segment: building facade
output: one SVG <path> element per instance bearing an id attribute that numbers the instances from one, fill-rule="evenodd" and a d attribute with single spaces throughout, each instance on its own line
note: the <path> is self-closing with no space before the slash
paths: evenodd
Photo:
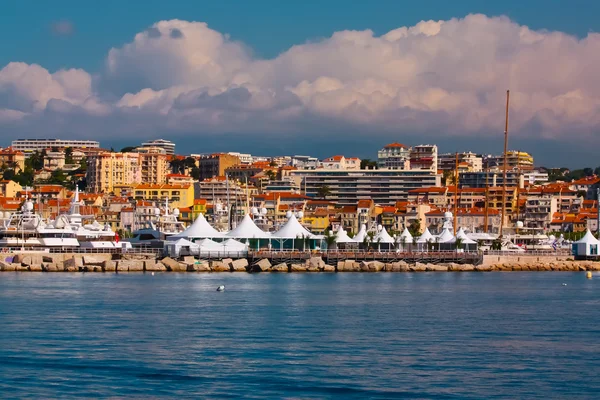
<path id="1" fill-rule="evenodd" d="M 397 169 L 403 170 L 410 168 L 410 148 L 400 143 L 394 142 L 395 143 L 388 144 L 378 151 L 378 165 L 380 168 Z"/>
<path id="2" fill-rule="evenodd" d="M 225 175 L 225 171 L 229 168 L 240 164 L 240 161 L 238 157 L 233 155 L 220 153 L 221 154 L 214 154 L 201 156 L 198 161 L 198 165 L 200 172 L 199 180 L 209 179 Z"/>
<path id="3" fill-rule="evenodd" d="M 87 156 L 87 169 L 86 178 L 88 191 L 96 193 L 109 193 L 114 191 L 115 186 L 130 186 L 137 183 L 141 183 L 142 179 L 142 173 L 139 153 L 121 153 L 103 152 Z"/>
<path id="4" fill-rule="evenodd" d="M 410 169 L 417 169 L 430 170 L 436 172 L 437 172 L 438 166 L 438 149 L 436 145 L 419 145 L 411 148 L 409 153 L 410 161 Z"/>
<path id="5" fill-rule="evenodd" d="M 42 150 L 54 147 L 61 148 L 99 148 L 101 144 L 97 141 L 87 140 L 74 140 L 52 139 L 18 139 L 13 141 L 12 142 L 12 148 L 16 150 L 21 151 L 27 155 L 35 151 L 42 151 Z"/>
<path id="6" fill-rule="evenodd" d="M 138 150 L 141 149 L 149 147 L 156 147 L 164 149 L 166 155 L 174 155 L 175 153 L 175 143 L 172 142 L 164 139 L 157 139 L 155 140 L 150 141 L 143 143 L 139 148 L 138 146 Z"/>
<path id="7" fill-rule="evenodd" d="M 422 187 L 440 186 L 441 176 L 432 171 L 424 170 L 400 170 L 386 169 L 351 171 L 319 169 L 315 170 L 300 170 L 290 171 L 290 177 L 301 177 L 301 186 L 305 191 L 307 196 L 317 198 L 324 192 L 323 187 L 327 187 L 326 199 L 341 205 L 356 205 L 360 200 L 373 199 L 378 205 L 392 205 L 401 200 L 407 200 L 409 191 Z"/>

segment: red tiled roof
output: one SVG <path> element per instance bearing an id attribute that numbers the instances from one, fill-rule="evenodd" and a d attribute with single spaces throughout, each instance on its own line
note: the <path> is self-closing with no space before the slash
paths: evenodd
<path id="1" fill-rule="evenodd" d="M 393 143 L 388 144 L 383 147 L 386 148 L 406 148 L 408 147 L 402 144 L 397 142 L 393 142 Z"/>

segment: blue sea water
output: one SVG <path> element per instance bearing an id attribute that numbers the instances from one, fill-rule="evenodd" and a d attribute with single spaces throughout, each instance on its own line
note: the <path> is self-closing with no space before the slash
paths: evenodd
<path id="1" fill-rule="evenodd" d="M 184 274 L 82 274 L 0 273 L 0 398 L 347 398 L 527 399 L 542 398 L 589 399 L 600 397 L 600 276 L 588 281 L 582 273 L 496 273 Z M 220 284 L 227 286 L 224 292 L 215 291 Z"/>

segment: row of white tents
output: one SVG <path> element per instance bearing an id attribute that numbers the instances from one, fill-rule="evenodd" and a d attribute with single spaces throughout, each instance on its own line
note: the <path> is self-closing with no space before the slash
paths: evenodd
<path id="1" fill-rule="evenodd" d="M 181 233 L 171 236 L 165 246 L 166 251 L 171 255 L 189 254 L 204 255 L 218 252 L 223 255 L 236 255 L 248 251 L 250 244 L 250 240 L 254 240 L 256 248 L 261 247 L 261 243 L 271 249 L 296 248 L 296 245 L 301 245 L 303 249 L 314 248 L 320 248 L 325 237 L 321 235 L 315 235 L 302 226 L 295 216 L 291 215 L 283 226 L 275 232 L 265 232 L 256 225 L 250 216 L 246 215 L 240 223 L 235 228 L 228 232 L 221 232 L 212 227 L 202 214 L 190 226 Z M 444 229 L 441 234 L 436 236 L 432 235 L 428 229 L 415 240 L 406 228 L 398 237 L 393 237 L 381 226 L 373 237 L 369 237 L 365 224 L 352 239 L 341 226 L 334 236 L 335 248 L 356 248 L 361 244 L 366 243 L 372 248 L 379 250 L 404 250 L 408 249 L 419 250 L 427 250 L 429 245 L 436 244 L 439 249 L 448 249 L 456 247 L 457 240 L 462 248 L 475 251 L 477 243 L 469 238 L 461 227 L 455 237 L 448 229 Z"/>

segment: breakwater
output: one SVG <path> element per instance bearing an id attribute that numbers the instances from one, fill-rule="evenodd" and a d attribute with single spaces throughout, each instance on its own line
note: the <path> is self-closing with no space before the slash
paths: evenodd
<path id="1" fill-rule="evenodd" d="M 350 259 L 340 260 L 331 265 L 322 256 L 315 256 L 300 260 L 273 258 L 249 259 L 249 258 L 205 260 L 187 256 L 176 259 L 168 257 L 158 259 L 155 254 L 90 254 L 68 253 L 24 253 L 7 254 L 0 262 L 0 271 L 35 272 L 102 272 L 106 273 L 133 272 L 269 272 L 277 273 L 298 272 L 322 272 L 326 273 L 345 272 L 482 272 L 505 271 L 600 271 L 600 263 L 591 261 L 576 261 L 563 257 L 521 256 L 517 259 L 496 257 L 484 257 L 483 262 L 478 264 L 447 262 L 420 262 L 409 259 L 390 262 L 375 260 L 356 260 Z"/>

